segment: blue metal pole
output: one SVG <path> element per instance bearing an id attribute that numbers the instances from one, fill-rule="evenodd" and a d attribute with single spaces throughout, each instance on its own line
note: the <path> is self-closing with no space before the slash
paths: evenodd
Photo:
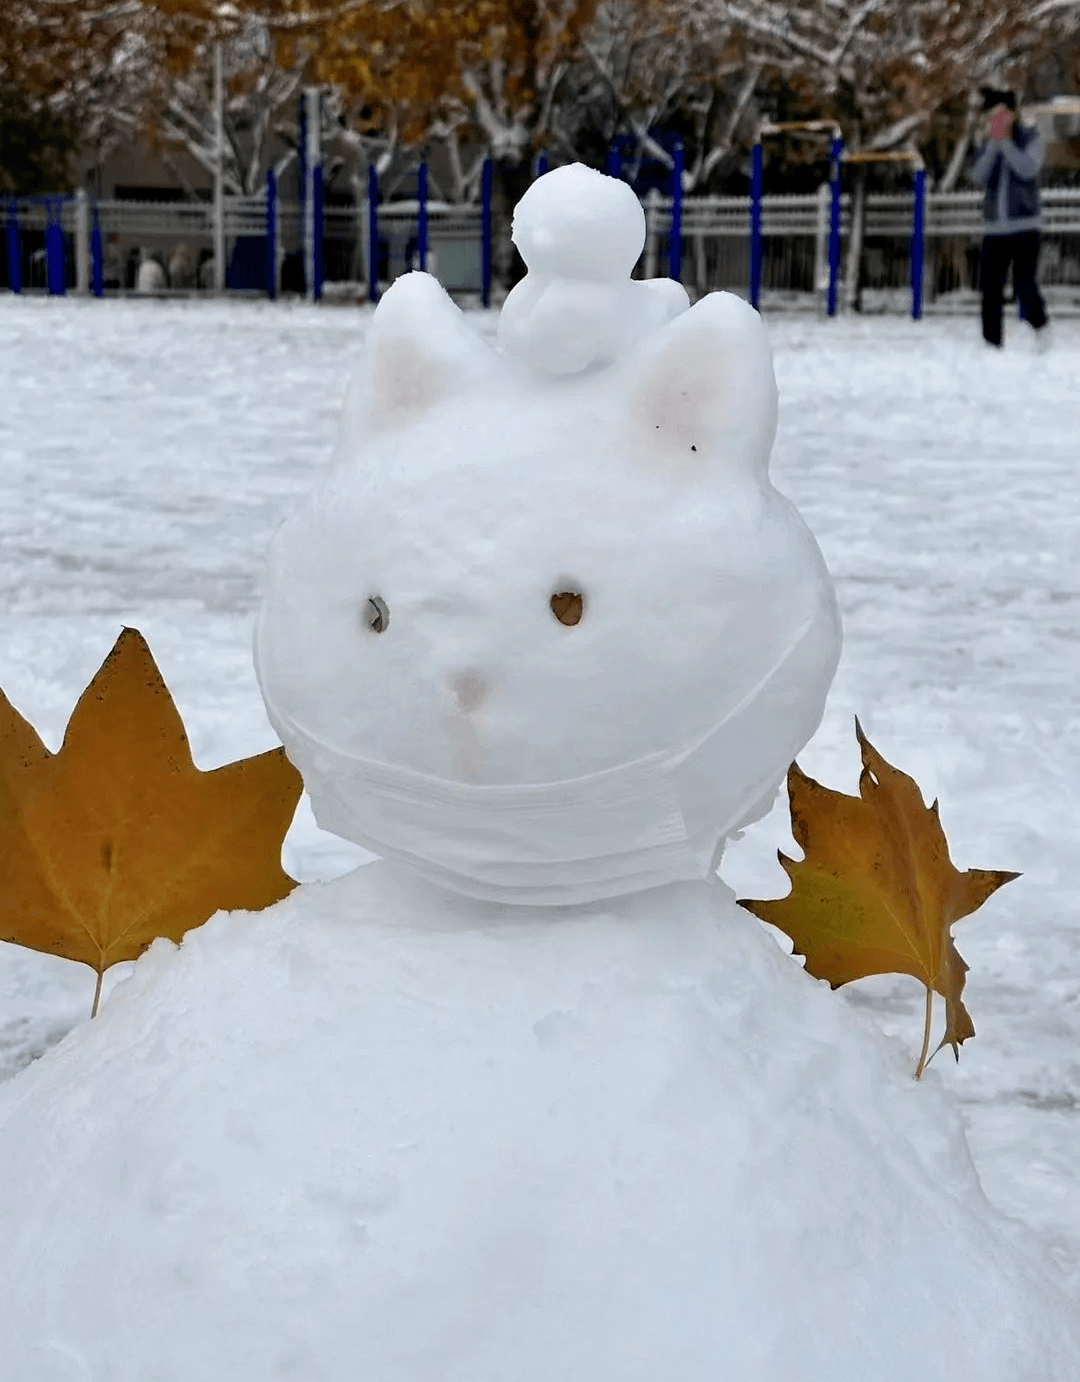
<path id="1" fill-rule="evenodd" d="M 608 176 L 615 178 L 621 178 L 621 156 L 619 147 L 617 141 L 613 139 L 609 144 L 607 154 L 606 171 Z"/>
<path id="2" fill-rule="evenodd" d="M 277 297 L 277 180 L 274 169 L 270 168 L 267 172 L 266 185 L 266 205 L 265 209 L 266 245 L 265 276 L 267 295 L 272 302 Z"/>
<path id="3" fill-rule="evenodd" d="M 911 259 L 912 293 L 912 316 L 915 321 L 921 319 L 923 312 L 923 288 L 925 245 L 925 170 L 921 167 L 916 169 L 914 184 L 914 202 Z"/>
<path id="4" fill-rule="evenodd" d="M 313 214 L 313 298 L 316 302 L 322 298 L 324 283 L 324 183 L 322 164 L 317 164 L 313 170 L 312 179 Z"/>
<path id="5" fill-rule="evenodd" d="M 828 316 L 833 317 L 837 314 L 841 253 L 842 174 L 843 140 L 838 136 L 832 141 L 830 176 L 831 195 L 828 252 L 829 275 L 827 305 Z"/>
<path id="6" fill-rule="evenodd" d="M 490 304 L 492 281 L 492 200 L 494 167 L 492 158 L 487 157 L 483 165 L 481 191 L 481 276 L 482 304 L 486 309 Z"/>
<path id="7" fill-rule="evenodd" d="M 535 167 L 535 178 L 543 177 L 549 170 L 549 161 L 546 152 L 541 151 L 537 157 Z"/>
<path id="8" fill-rule="evenodd" d="M 379 184 L 377 170 L 372 163 L 368 169 L 367 191 L 368 199 L 368 295 L 370 302 L 377 302 L 379 298 L 378 283 L 379 259 L 379 237 L 378 214 Z"/>
<path id="9" fill-rule="evenodd" d="M 104 258 L 103 239 L 98 208 L 95 202 L 91 211 L 90 249 L 91 271 L 91 291 L 94 296 L 99 298 L 103 296 L 103 262 Z"/>
<path id="10" fill-rule="evenodd" d="M 308 181 L 307 158 L 307 106 L 304 87 L 301 87 L 298 99 L 297 166 L 297 185 L 299 212 L 299 222 L 301 230 L 301 257 L 302 273 L 304 278 L 303 289 L 306 294 L 309 286 L 306 281 L 307 265 L 306 232 L 306 208 Z"/>
<path id="11" fill-rule="evenodd" d="M 417 172 L 418 208 L 417 233 L 417 253 L 418 267 L 421 272 L 426 272 L 428 249 L 428 166 L 426 161 L 420 161 Z"/>
<path id="12" fill-rule="evenodd" d="M 682 142 L 676 141 L 673 151 L 672 187 L 672 206 L 669 239 L 669 277 L 677 282 L 681 279 L 684 152 Z"/>
<path id="13" fill-rule="evenodd" d="M 760 302 L 762 275 L 762 207 L 764 164 L 762 144 L 760 138 L 753 147 L 752 162 L 750 212 L 750 272 L 749 295 L 750 304 L 757 310 Z"/>
<path id="14" fill-rule="evenodd" d="M 53 295 L 64 295 L 66 291 L 64 244 L 61 217 L 61 209 L 62 203 L 60 198 L 47 198 L 46 203 L 46 271 L 48 294 Z"/>
<path id="15" fill-rule="evenodd" d="M 22 293 L 22 273 L 21 248 L 18 215 L 18 205 L 15 197 L 9 197 L 6 231 L 9 288 L 15 293 Z"/>

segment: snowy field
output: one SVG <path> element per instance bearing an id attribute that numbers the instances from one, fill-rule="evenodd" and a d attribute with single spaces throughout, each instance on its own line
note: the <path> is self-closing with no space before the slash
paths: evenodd
<path id="1" fill-rule="evenodd" d="M 846 627 L 845 653 L 824 725 L 801 762 L 831 786 L 855 790 L 854 714 L 884 754 L 938 796 L 957 864 L 1023 871 L 958 933 L 969 965 L 968 1004 L 978 1030 L 957 1067 L 940 1055 L 928 1077 L 954 1085 L 964 1107 L 974 1156 L 990 1199 L 1042 1236 L 1080 1299 L 1080 929 L 1074 869 L 1080 826 L 1075 783 L 1080 761 L 1080 322 L 1060 322 L 1053 353 L 1040 358 L 1019 323 L 1001 356 L 983 350 L 973 320 L 829 322 L 778 317 L 771 322 L 784 411 L 773 475 L 814 528 L 836 579 Z M 326 462 L 343 387 L 368 317 L 358 309 L 0 298 L 0 685 L 55 748 L 75 699 L 126 623 L 146 634 L 188 726 L 197 762 L 207 768 L 274 743 L 256 688 L 248 649 L 263 552 L 276 525 Z M 0 1078 L 10 1077 L 88 1015 L 94 979 L 84 969 L 7 946 L 0 947 Z M 774 851 L 787 838 L 780 808 L 730 853 L 723 873 L 740 894 L 769 897 L 785 889 Z M 914 981 L 883 979 L 845 991 L 916 1053 L 923 1000 Z M 303 880 L 339 875 L 361 856 L 299 815 L 287 845 L 286 867 Z"/>

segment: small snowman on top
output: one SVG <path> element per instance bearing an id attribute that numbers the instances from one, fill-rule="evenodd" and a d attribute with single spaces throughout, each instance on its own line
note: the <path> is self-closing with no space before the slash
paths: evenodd
<path id="1" fill-rule="evenodd" d="M 642 208 L 627 185 L 575 164 L 539 178 L 517 207 L 512 234 L 530 270 L 505 300 L 496 347 L 481 337 L 432 277 L 412 272 L 393 283 L 376 310 L 345 409 L 332 470 L 274 540 L 256 639 L 256 666 L 269 715 L 305 781 L 319 824 L 453 892 L 509 904 L 584 905 L 668 883 L 710 879 L 727 840 L 767 811 L 790 763 L 818 725 L 841 639 L 832 585 L 813 537 L 767 476 L 778 411 L 771 353 L 759 315 L 735 295 L 713 292 L 692 306 L 678 283 L 631 279 L 646 236 Z"/>
<path id="2" fill-rule="evenodd" d="M 690 305 L 685 289 L 672 279 L 631 279 L 646 239 L 646 220 L 641 204 L 627 183 L 604 176 L 583 165 L 575 164 L 554 170 L 533 184 L 514 210 L 512 237 L 529 272 L 509 293 L 499 319 L 499 344 L 538 370 L 558 376 L 608 364 Z"/>

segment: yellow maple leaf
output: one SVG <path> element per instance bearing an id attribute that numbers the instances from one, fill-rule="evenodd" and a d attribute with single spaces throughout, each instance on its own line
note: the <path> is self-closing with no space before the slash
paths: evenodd
<path id="1" fill-rule="evenodd" d="M 287 895 L 296 884 L 281 868 L 280 849 L 302 789 L 301 779 L 280 748 L 206 772 L 195 768 L 181 718 L 144 639 L 136 630 L 125 629 L 74 708 L 60 751 L 50 754 L 30 725 L 0 691 L 0 939 L 88 964 L 97 973 L 96 1014 L 104 971 L 116 963 L 137 958 L 157 936 L 177 940 L 219 910 L 263 908 Z"/>
<path id="2" fill-rule="evenodd" d="M 901 973 L 912 975 L 926 986 L 926 1015 L 922 1049 L 916 1071 L 919 1078 L 928 1062 L 934 992 L 946 999 L 946 1026 L 937 1050 L 949 1044 L 958 1058 L 959 1047 L 975 1030 L 962 998 L 967 968 L 950 935 L 953 923 L 975 911 L 996 889 L 1020 875 L 1010 872 L 955 869 L 939 818 L 937 800 L 928 809 L 914 780 L 888 763 L 872 745 L 855 721 L 862 762 L 858 798 L 834 791 L 814 781 L 793 764 L 787 776 L 792 832 L 805 857 L 799 862 L 779 853 L 780 862 L 792 883 L 791 893 L 778 900 L 740 900 L 741 905 L 787 934 L 806 961 L 807 972 L 836 986 L 874 974 Z"/>

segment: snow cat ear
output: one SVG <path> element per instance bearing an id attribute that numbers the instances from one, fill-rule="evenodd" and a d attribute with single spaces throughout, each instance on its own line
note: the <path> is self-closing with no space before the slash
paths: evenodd
<path id="1" fill-rule="evenodd" d="M 397 279 L 384 294 L 372 318 L 369 334 L 346 401 L 339 450 L 348 451 L 348 443 L 364 435 L 392 430 L 414 421 L 440 402 L 461 392 L 483 379 L 491 367 L 492 351 L 468 325 L 463 314 L 433 277 L 422 272 L 410 272 Z"/>
<path id="2" fill-rule="evenodd" d="M 676 474 L 692 475 L 721 468 L 728 473 L 766 476 L 777 423 L 777 395 L 771 351 L 760 315 L 746 303 L 732 294 L 718 292 L 706 296 L 659 331 L 633 356 L 630 371 L 632 449 L 646 462 Z"/>

